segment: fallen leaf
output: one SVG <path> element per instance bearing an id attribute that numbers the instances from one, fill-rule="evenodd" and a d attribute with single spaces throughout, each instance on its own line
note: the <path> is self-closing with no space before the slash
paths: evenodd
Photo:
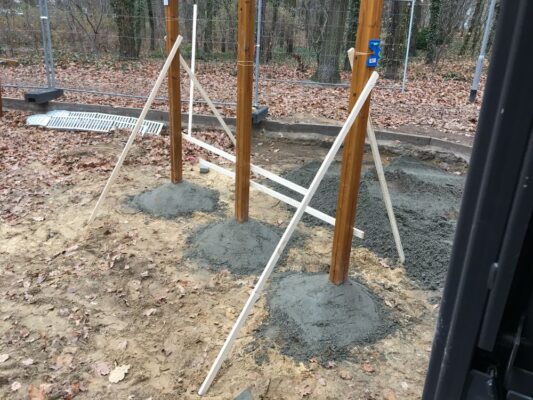
<path id="1" fill-rule="evenodd" d="M 151 308 L 147 310 L 144 313 L 144 315 L 148 317 L 154 315 L 157 311 L 157 309 L 155 308 Z"/>
<path id="2" fill-rule="evenodd" d="M 301 388 L 300 387 L 299 393 L 301 397 L 306 397 L 311 395 L 313 391 L 312 387 L 310 385 L 306 385 Z"/>
<path id="3" fill-rule="evenodd" d="M 6 361 L 10 358 L 9 354 L 0 354 L 0 363 L 2 363 Z"/>
<path id="4" fill-rule="evenodd" d="M 121 365 L 123 366 L 118 366 L 110 372 L 109 377 L 109 382 L 113 383 L 117 383 L 123 380 L 128 372 L 130 368 L 130 365 Z"/>
<path id="5" fill-rule="evenodd" d="M 29 366 L 34 364 L 34 360 L 32 358 L 28 358 L 22 361 L 22 365 Z"/>
<path id="6" fill-rule="evenodd" d="M 123 351 L 126 350 L 126 349 L 128 345 L 128 341 L 127 340 L 123 340 L 125 341 L 120 342 L 117 347 L 118 349 Z"/>
<path id="7" fill-rule="evenodd" d="M 326 386 L 326 380 L 322 377 L 321 377 L 317 380 L 318 382 L 321 386 Z"/>
<path id="8" fill-rule="evenodd" d="M 346 370 L 341 370 L 339 373 L 340 378 L 344 380 L 352 380 L 353 378 L 351 374 Z"/>
<path id="9" fill-rule="evenodd" d="M 367 363 L 366 363 L 362 365 L 362 368 L 364 372 L 371 373 L 375 372 L 375 368 L 371 365 Z"/>
<path id="10" fill-rule="evenodd" d="M 29 400 L 46 400 L 46 394 L 42 386 L 42 384 L 39 388 L 30 383 L 28 390 L 28 392 Z"/>
<path id="11" fill-rule="evenodd" d="M 20 389 L 22 385 L 17 381 L 16 381 L 12 383 L 11 388 L 12 391 L 16 391 Z"/>
<path id="12" fill-rule="evenodd" d="M 108 376 L 111 370 L 111 367 L 109 363 L 102 361 L 94 364 L 94 368 L 97 373 L 102 376 Z"/>
<path id="13" fill-rule="evenodd" d="M 397 399 L 394 391 L 390 389 L 386 389 L 383 393 L 383 400 L 395 400 Z"/>
<path id="14" fill-rule="evenodd" d="M 58 369 L 63 367 L 67 368 L 71 366 L 73 360 L 73 356 L 70 354 L 65 354 L 57 356 L 56 361 L 56 366 Z"/>

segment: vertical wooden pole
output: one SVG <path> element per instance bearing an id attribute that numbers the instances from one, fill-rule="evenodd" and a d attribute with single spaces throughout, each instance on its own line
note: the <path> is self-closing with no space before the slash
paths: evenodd
<path id="1" fill-rule="evenodd" d="M 237 221 L 244 222 L 248 220 L 249 214 L 249 205 L 251 150 L 252 120 L 252 97 L 253 75 L 254 37 L 255 11 L 255 0 L 239 0 L 238 5 L 238 48 L 237 71 L 237 100 L 236 147 L 236 179 L 235 202 L 235 214 Z"/>
<path id="2" fill-rule="evenodd" d="M 172 183 L 178 183 L 182 181 L 182 149 L 181 126 L 181 104 L 180 81 L 180 65 L 179 56 L 175 56 L 173 60 L 168 73 L 169 118 L 170 134 L 170 144 L 171 178 Z M 166 44 L 167 54 L 171 50 L 179 34 L 179 15 L 178 0 L 165 0 L 166 32 Z"/>
<path id="3" fill-rule="evenodd" d="M 344 283 L 348 275 L 351 250 L 361 172 L 370 101 L 370 96 L 364 105 L 347 138 L 344 146 L 339 191 L 336 214 L 336 223 L 334 232 L 332 256 L 330 271 L 330 281 L 337 285 Z M 369 43 L 370 39 L 378 39 L 380 34 L 383 0 L 361 0 L 357 33 L 356 39 L 354 67 L 352 73 L 352 77 L 349 104 L 350 111 L 374 69 L 367 67 L 366 63 L 370 52 Z"/>

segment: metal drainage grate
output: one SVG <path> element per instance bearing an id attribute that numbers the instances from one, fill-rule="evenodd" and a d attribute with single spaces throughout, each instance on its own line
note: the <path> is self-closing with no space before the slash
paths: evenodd
<path id="1" fill-rule="evenodd" d="M 79 112 L 72 112 L 58 110 L 49 112 L 45 115 L 36 115 L 28 117 L 27 125 L 40 125 L 48 128 L 62 130 L 89 131 L 108 133 L 114 128 L 123 129 L 133 129 L 137 122 L 137 118 L 106 114 L 99 113 Z M 140 131 L 142 135 L 148 134 L 155 135 L 159 135 L 163 127 L 162 123 L 144 120 Z"/>
<path id="2" fill-rule="evenodd" d="M 93 118 L 67 117 L 61 117 L 51 117 L 46 127 L 52 129 L 65 130 L 88 131 L 107 133 L 113 129 L 113 122 L 111 121 Z"/>

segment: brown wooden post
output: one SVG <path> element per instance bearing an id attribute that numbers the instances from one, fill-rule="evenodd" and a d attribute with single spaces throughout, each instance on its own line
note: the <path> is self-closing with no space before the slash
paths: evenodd
<path id="1" fill-rule="evenodd" d="M 182 181 L 182 150 L 181 127 L 181 105 L 180 82 L 180 73 L 179 50 L 178 54 L 174 57 L 168 73 L 169 118 L 170 138 L 171 183 L 178 183 Z M 167 54 L 171 50 L 179 34 L 179 15 L 178 0 L 165 0 L 166 32 L 166 44 Z"/>
<path id="2" fill-rule="evenodd" d="M 344 144 L 343 157 L 341 171 L 339 193 L 336 214 L 336 222 L 333 241 L 332 257 L 330 271 L 330 281 L 337 285 L 344 283 L 348 275 L 350 257 L 360 181 L 367 124 L 369 113 L 370 97 L 369 97 L 354 124 Z M 380 34 L 383 0 L 361 0 L 355 50 L 355 57 L 352 75 L 349 107 L 350 111 L 374 69 L 367 67 L 366 63 L 370 52 L 369 43 L 370 39 L 379 39 Z"/>
<path id="3" fill-rule="evenodd" d="M 238 7 L 238 46 L 237 69 L 237 111 L 236 134 L 236 178 L 235 201 L 235 214 L 237 221 L 244 222 L 248 220 L 249 214 L 249 204 L 252 124 L 252 97 L 253 75 L 254 38 L 255 12 L 255 0 L 239 0 Z"/>

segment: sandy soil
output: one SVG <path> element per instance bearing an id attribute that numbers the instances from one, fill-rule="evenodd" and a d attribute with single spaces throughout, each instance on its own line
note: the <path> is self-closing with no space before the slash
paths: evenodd
<path id="1" fill-rule="evenodd" d="M 224 270 L 214 273 L 183 257 L 187 238 L 199 225 L 232 215 L 234 193 L 230 180 L 215 173 L 200 175 L 196 166 L 186 165 L 185 176 L 188 181 L 220 191 L 221 210 L 213 214 L 200 213 L 173 219 L 158 219 L 133 210 L 123 204 L 127 197 L 167 182 L 166 158 L 158 163 L 142 163 L 142 145 L 136 149 L 111 192 L 96 222 L 88 229 L 84 225 L 109 173 L 109 169 L 72 171 L 70 185 L 54 183 L 35 201 L 27 203 L 25 213 L 15 220 L 4 218 L 0 222 L 0 354 L 10 357 L 0 364 L 0 398 L 13 399 L 73 398 L 80 399 L 197 399 L 196 392 L 252 288 L 255 277 L 236 277 Z M 265 297 L 260 299 L 207 397 L 215 399 L 231 399 L 250 386 L 256 399 L 419 399 L 428 360 L 437 308 L 434 304 L 435 292 L 420 290 L 405 274 L 402 268 L 391 269 L 383 265 L 375 255 L 366 249 L 355 249 L 352 254 L 351 277 L 365 285 L 389 308 L 397 327 L 390 335 L 371 345 L 353 347 L 347 359 L 320 363 L 314 358 L 302 363 L 282 355 L 275 343 L 268 345 L 256 338 L 256 332 L 268 318 Z M 308 238 L 302 248 L 291 248 L 287 258 L 277 271 L 326 272 L 329 261 L 332 235 L 330 228 L 299 225 Z M 325 148 L 308 145 L 296 145 L 262 140 L 254 149 L 258 163 L 279 171 L 322 156 Z M 251 217 L 284 228 L 291 215 L 284 205 L 260 193 L 252 191 Z M 122 147 L 123 137 L 106 138 L 95 134 L 79 147 L 80 157 L 107 157 L 112 160 Z M 117 383 L 109 383 L 109 371 L 124 365 L 130 366 L 125 378 Z M 34 158 L 46 157 L 39 145 L 45 134 L 36 132 L 28 137 L 34 142 Z M 34 174 L 42 167 L 35 163 L 26 165 L 26 174 Z M 18 190 L 23 190 L 29 181 L 20 179 Z M 0 169 L 1 180 L 8 171 Z M 16 134 L 16 127 L 10 127 L 10 134 Z"/>

